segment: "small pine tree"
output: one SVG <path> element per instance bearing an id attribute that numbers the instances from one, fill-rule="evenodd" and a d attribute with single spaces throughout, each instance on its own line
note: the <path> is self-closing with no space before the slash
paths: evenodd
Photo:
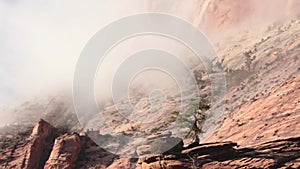
<path id="1" fill-rule="evenodd" d="M 252 52 L 253 51 L 246 51 L 248 52 L 244 52 L 244 56 L 246 57 L 245 65 L 248 72 L 249 72 L 253 71 L 251 69 L 252 62 L 256 59 L 256 56 L 251 56 Z"/>

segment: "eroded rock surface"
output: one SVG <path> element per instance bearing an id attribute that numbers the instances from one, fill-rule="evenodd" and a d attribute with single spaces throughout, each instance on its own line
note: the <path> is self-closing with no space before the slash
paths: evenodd
<path id="1" fill-rule="evenodd" d="M 238 148 L 237 144 L 232 142 L 216 143 L 203 144 L 189 149 L 183 150 L 182 154 L 170 156 L 170 155 L 148 158 L 148 160 L 145 160 L 140 164 L 141 168 L 154 169 L 158 169 L 167 168 L 171 169 L 180 168 L 205 168 L 209 169 L 214 168 L 278 168 L 282 167 L 285 168 L 291 167 L 292 168 L 299 168 L 300 166 L 299 160 L 300 154 L 300 138 L 298 137 L 296 138 L 291 138 L 283 140 L 279 140 L 268 142 L 258 145 L 252 147 L 242 148 Z"/>
<path id="2" fill-rule="evenodd" d="M 61 136 L 56 139 L 50 156 L 46 163 L 45 167 L 43 168 L 48 169 L 53 169 L 57 168 L 64 169 L 70 169 L 72 168 L 80 153 L 81 149 L 81 144 L 79 136 L 76 134 L 66 134 L 62 136 Z"/>
<path id="3" fill-rule="evenodd" d="M 42 167 L 49 156 L 53 143 L 56 133 L 56 129 L 51 126 L 50 124 L 43 120 L 40 120 L 34 127 L 32 132 L 29 138 L 21 140 L 15 140 L 15 142 L 11 142 L 10 146 L 5 149 L 2 152 L 0 163 L 0 168 L 18 168 L 33 169 Z"/>
<path id="4" fill-rule="evenodd" d="M 177 144 L 173 150 L 163 154 L 154 154 L 150 152 L 143 152 L 138 159 L 133 159 L 126 157 L 119 157 L 108 152 L 97 146 L 86 134 L 68 133 L 59 136 L 54 140 L 57 130 L 44 120 L 40 120 L 35 126 L 31 134 L 28 139 L 13 146 L 5 148 L 1 155 L 0 164 L 1 168 L 22 168 L 33 169 L 40 168 L 51 169 L 92 168 L 101 169 L 108 168 L 112 169 L 116 168 L 132 169 L 130 168 L 145 169 L 162 169 L 166 168 L 170 169 L 181 168 L 248 168 L 300 168 L 300 137 L 291 138 L 271 141 L 248 147 L 242 147 L 233 142 L 223 142 L 207 143 L 194 146 L 183 147 L 183 143 Z M 159 136 L 152 136 L 150 140 Z"/>
<path id="5" fill-rule="evenodd" d="M 300 75 L 298 77 L 285 82 L 278 87 L 272 89 L 265 94 L 258 96 L 251 101 L 247 102 L 234 112 L 226 115 L 223 119 L 219 129 L 207 140 L 208 142 L 223 141 L 233 141 L 238 143 L 243 146 L 248 146 L 251 144 L 255 144 L 273 140 L 287 138 L 291 136 L 300 136 L 299 130 L 300 126 L 299 120 L 300 114 Z"/>

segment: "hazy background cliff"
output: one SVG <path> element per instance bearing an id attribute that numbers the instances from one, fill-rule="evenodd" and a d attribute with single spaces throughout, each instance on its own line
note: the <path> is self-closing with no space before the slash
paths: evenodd
<path id="1" fill-rule="evenodd" d="M 158 0 L 150 1 L 143 0 L 119 1 L 90 1 L 83 4 L 79 1 L 49 1 L 45 2 L 29 1 L 0 1 L 0 77 L 1 81 L 0 86 L 0 106 L 2 110 L 0 114 L 2 124 L 5 124 L 11 120 L 11 113 L 7 113 L 26 100 L 40 101 L 44 97 L 57 95 L 57 93 L 64 95 L 71 96 L 73 74 L 77 59 L 86 42 L 103 26 L 123 16 L 135 14 L 141 12 L 162 12 L 177 16 L 190 22 L 204 32 L 216 46 L 220 43 L 225 42 L 226 38 L 244 31 L 253 32 L 257 32 L 274 23 L 283 22 L 290 20 L 299 16 L 298 10 L 300 6 L 299 1 L 295 0 L 251 0 L 247 1 L 239 0 L 193 0 L 189 1 L 179 0 L 166 0 L 162 1 Z M 228 67 L 235 62 L 226 61 L 225 56 L 225 63 L 229 63 Z"/>

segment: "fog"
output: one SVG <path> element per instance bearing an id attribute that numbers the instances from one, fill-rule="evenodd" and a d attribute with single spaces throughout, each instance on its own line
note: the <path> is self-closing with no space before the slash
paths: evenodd
<path id="1" fill-rule="evenodd" d="M 78 0 L 64 0 L 66 1 L 54 0 L 41 1 L 33 0 L 29 1 L 11 0 L 0 1 L 0 77 L 1 81 L 0 86 L 0 111 L 1 122 L 5 123 L 5 119 L 10 115 L 6 113 L 6 108 L 13 108 L 25 101 L 48 95 L 55 95 L 58 93 L 72 94 L 72 81 L 76 62 L 83 48 L 91 37 L 104 26 L 122 17 L 142 12 L 152 11 L 148 5 L 150 1 L 130 0 L 123 1 L 111 0 L 91 0 L 83 2 Z M 169 7 L 164 5 L 163 10 L 168 11 Z"/>
<path id="2" fill-rule="evenodd" d="M 83 3 L 80 1 L 57 1 L 53 0 L 45 1 L 32 1 L 28 2 L 20 1 L 0 1 L 0 35 L 0 76 L 1 80 L 0 89 L 0 105 L 12 104 L 29 97 L 38 95 L 49 94 L 62 87 L 69 90 L 72 85 L 72 79 L 73 73 L 77 59 L 82 49 L 86 43 L 93 35 L 97 31 L 103 26 L 124 15 L 135 12 L 137 1 L 131 6 L 131 10 L 126 7 L 127 2 L 105 1 L 90 1 Z"/>
<path id="3" fill-rule="evenodd" d="M 112 1 L 105 0 L 101 1 L 93 0 L 82 3 L 82 1 L 75 0 L 58 1 L 60 0 L 38 1 L 33 0 L 27 2 L 16 0 L 12 1 L 8 0 L 0 1 L 0 76 L 1 80 L 0 87 L 0 105 L 3 106 L 14 104 L 30 97 L 49 94 L 61 89 L 71 91 L 73 74 L 77 60 L 83 48 L 89 39 L 99 30 L 104 26 L 124 16 L 144 12 L 151 11 L 147 5 L 149 1 L 129 0 L 131 1 Z M 165 12 L 168 10 L 167 6 L 163 6 Z"/>
<path id="4" fill-rule="evenodd" d="M 189 1 L 183 0 L 103 0 L 90 0 L 85 2 L 77 0 L 50 0 L 44 1 L 32 0 L 28 1 L 14 0 L 1 0 L 0 5 L 0 107 L 7 107 L 14 106 L 25 100 L 29 100 L 33 97 L 37 97 L 45 95 L 54 95 L 59 92 L 65 92 L 71 95 L 72 89 L 72 81 L 76 62 L 82 50 L 90 38 L 99 30 L 104 26 L 122 17 L 142 12 L 165 12 L 182 18 L 193 23 L 194 25 L 207 31 L 209 24 L 203 17 L 209 18 L 207 7 L 210 1 L 193 0 Z M 286 15 L 291 16 L 295 15 L 293 11 L 295 1 L 271 0 L 259 1 L 253 0 L 251 8 L 252 13 L 250 19 L 253 24 L 253 19 L 258 17 L 263 18 L 258 22 L 262 23 L 266 21 L 272 22 L 279 18 L 282 19 Z M 141 46 L 125 48 L 114 54 L 125 53 L 127 49 L 134 50 L 140 50 L 150 44 L 157 47 L 164 43 L 140 43 L 136 41 Z M 108 73 L 100 76 L 100 81 L 105 81 L 111 75 Z M 221 32 L 208 32 L 207 37 L 218 36 Z M 112 59 L 106 67 L 114 67 L 114 60 Z M 176 44 L 169 46 L 169 50 L 173 50 Z M 146 42 L 156 42 L 157 40 L 149 40 Z M 0 115 L 6 117 L 3 110 Z M 225 29 L 233 30 L 237 28 L 227 28 Z M 284 10 L 278 11 L 284 6 Z M 181 49 L 178 53 L 186 50 Z M 103 94 L 105 97 L 109 93 Z"/>

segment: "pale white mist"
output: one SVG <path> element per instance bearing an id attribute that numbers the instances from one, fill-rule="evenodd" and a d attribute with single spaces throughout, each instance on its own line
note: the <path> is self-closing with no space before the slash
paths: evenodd
<path id="1" fill-rule="evenodd" d="M 16 105 L 25 100 L 35 97 L 47 95 L 54 95 L 60 92 L 65 92 L 71 95 L 73 74 L 77 59 L 89 39 L 99 30 L 104 26 L 124 16 L 136 14 L 142 12 L 162 12 L 177 16 L 193 23 L 196 27 L 200 27 L 204 17 L 206 17 L 207 7 L 212 0 L 100 0 L 90 0 L 86 1 L 74 0 L 47 0 L 43 1 L 33 0 L 24 1 L 18 0 L 2 0 L 0 3 L 0 77 L 1 81 L 0 86 L 0 117 L 3 123 L 8 115 L 2 108 Z M 251 2 L 254 13 L 251 19 L 253 24 L 255 18 L 261 19 L 260 22 L 269 21 L 273 21 L 277 18 L 283 19 L 282 15 L 294 16 L 292 9 L 297 8 L 296 4 L 300 5 L 298 0 L 288 0 L 285 4 L 285 0 L 251 0 Z M 122 49 L 116 49 L 117 52 L 110 54 L 118 56 L 118 52 L 129 54 L 132 50 L 144 48 L 147 45 L 160 46 L 159 43 L 140 44 L 140 46 L 129 47 L 125 45 Z M 97 77 L 100 81 L 110 77 L 110 73 L 105 74 Z M 112 58 L 107 66 L 113 68 L 117 65 Z M 96 84 L 96 91 L 100 90 L 102 85 Z M 170 51 L 174 49 L 175 44 L 169 46 Z M 216 32 L 213 36 L 217 35 L 221 32 Z M 155 39 L 147 42 L 155 42 Z M 232 30 L 237 30 L 235 26 Z M 103 95 L 108 95 L 105 91 Z M 107 89 L 107 86 L 102 88 Z"/>

